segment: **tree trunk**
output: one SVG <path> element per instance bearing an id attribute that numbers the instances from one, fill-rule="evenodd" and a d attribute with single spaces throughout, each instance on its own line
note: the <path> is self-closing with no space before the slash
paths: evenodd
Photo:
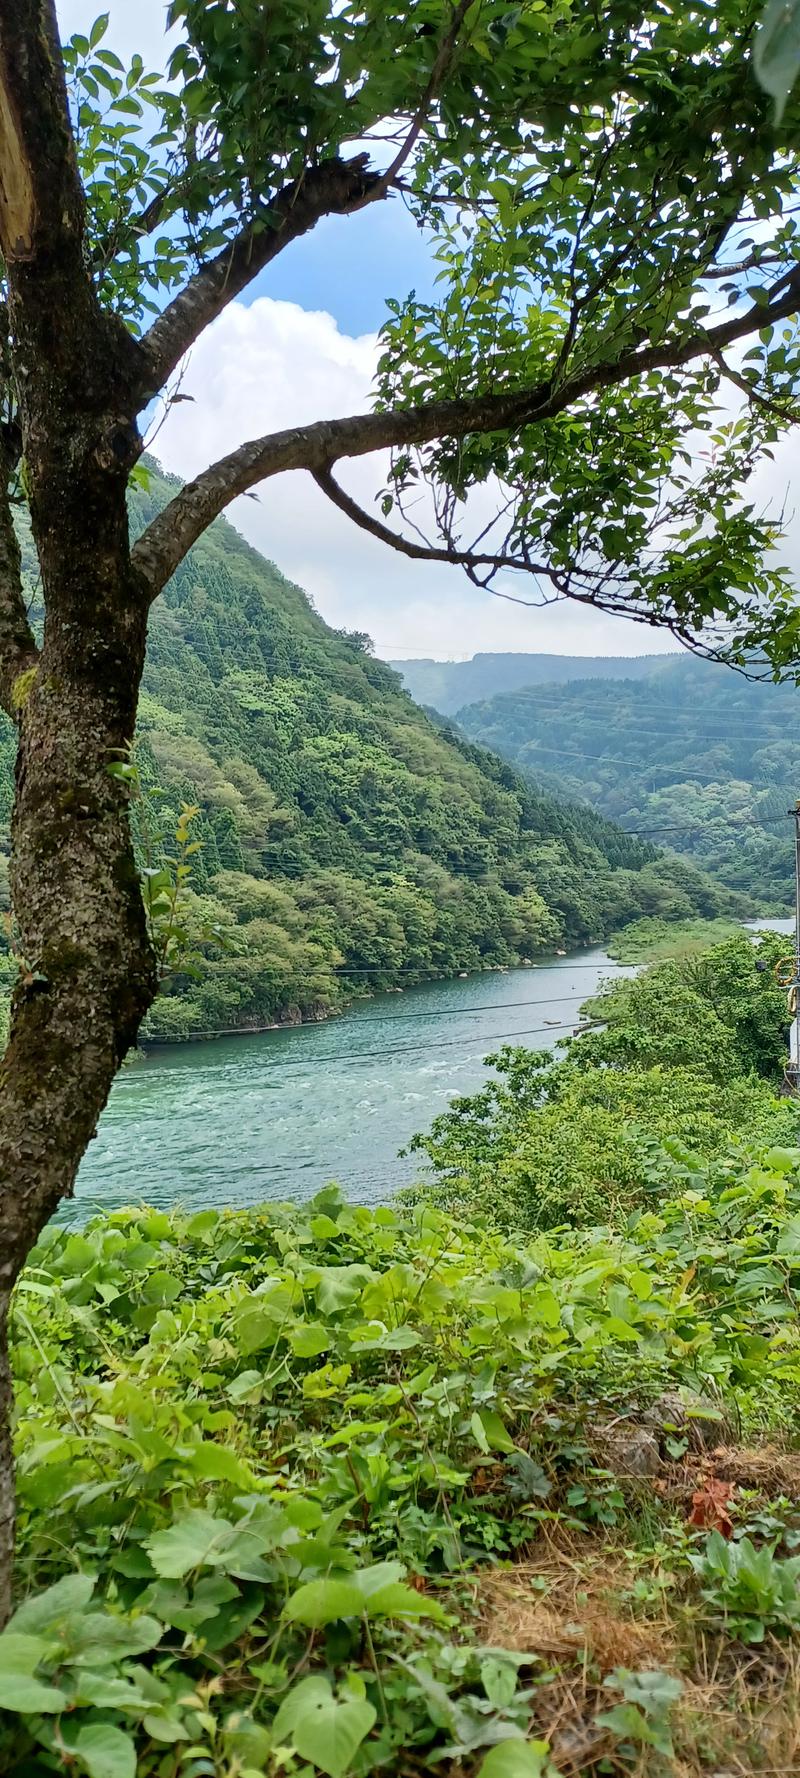
<path id="1" fill-rule="evenodd" d="M 0 1304 L 7 1302 L 25 1258 L 62 1198 L 72 1191 L 78 1167 L 117 1071 L 155 994 L 156 979 L 129 830 L 126 786 L 107 769 L 124 757 L 132 737 L 146 635 L 146 604 L 130 567 L 124 474 L 116 470 L 72 482 L 64 475 L 31 500 L 45 592 L 47 617 L 40 663 L 18 680 L 19 734 L 11 880 L 22 972 L 13 999 L 10 1039 L 0 1069 Z M 0 1320 L 0 1622 L 8 1609 L 13 1522 L 8 1440 L 9 1397 Z"/>

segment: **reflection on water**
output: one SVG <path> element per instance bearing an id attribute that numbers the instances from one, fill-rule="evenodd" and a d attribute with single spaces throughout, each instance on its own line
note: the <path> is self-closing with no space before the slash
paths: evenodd
<path id="1" fill-rule="evenodd" d="M 552 1047 L 573 1028 L 582 1002 L 611 967 L 604 952 L 595 951 L 529 968 L 489 973 L 378 996 L 329 1023 L 157 1049 L 121 1074 L 79 1175 L 77 1212 L 83 1216 L 94 1202 L 108 1207 L 131 1203 L 246 1206 L 265 1199 L 308 1198 L 328 1179 L 337 1178 L 351 1198 L 365 1203 L 383 1200 L 420 1173 L 415 1157 L 398 1158 L 398 1151 L 458 1094 L 474 1091 L 487 1077 L 483 1057 L 505 1042 L 518 1041 L 534 1048 Z"/>

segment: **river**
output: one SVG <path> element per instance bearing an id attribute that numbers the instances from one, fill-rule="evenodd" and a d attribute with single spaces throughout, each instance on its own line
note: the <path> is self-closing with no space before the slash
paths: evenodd
<path id="1" fill-rule="evenodd" d="M 398 1151 L 457 1095 L 475 1091 L 489 1077 L 483 1058 L 505 1042 L 517 1040 L 531 1048 L 552 1047 L 574 1027 L 581 1004 L 605 974 L 620 973 L 601 949 L 503 972 L 484 973 L 377 996 L 326 1023 L 154 1049 L 121 1073 L 81 1169 L 76 1200 L 66 1214 L 83 1217 L 93 1208 L 137 1204 L 244 1207 L 265 1200 L 306 1199 L 334 1178 L 352 1200 L 382 1202 L 421 1173 L 419 1157 L 399 1158 Z"/>

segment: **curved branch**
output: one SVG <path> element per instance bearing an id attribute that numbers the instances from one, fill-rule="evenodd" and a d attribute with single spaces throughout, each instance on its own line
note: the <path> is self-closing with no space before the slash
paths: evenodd
<path id="1" fill-rule="evenodd" d="M 157 394 L 182 357 L 206 326 L 290 243 L 311 230 L 325 215 L 348 215 L 371 203 L 385 198 L 408 161 L 423 130 L 429 109 L 439 94 L 455 54 L 464 20 L 475 0 L 458 0 L 439 46 L 427 84 L 396 156 L 384 173 L 368 171 L 368 156 L 362 153 L 347 161 L 335 158 L 308 167 L 300 178 L 287 184 L 260 217 L 254 219 L 217 257 L 202 267 L 152 325 L 141 344 L 144 364 L 140 394 L 143 403 Z M 143 214 L 145 222 L 158 213 L 159 201 L 157 197 Z"/>
<path id="2" fill-rule="evenodd" d="M 473 0 L 461 0 L 453 9 L 450 23 L 440 43 L 426 89 L 414 114 L 407 134 L 397 154 L 387 170 L 380 178 L 384 193 L 391 186 L 409 159 L 424 128 L 428 111 L 438 95 L 451 65 L 465 18 L 473 4 Z"/>
<path id="3" fill-rule="evenodd" d="M 340 458 L 363 456 L 384 449 L 428 443 L 435 439 L 496 431 L 518 432 L 529 425 L 554 417 L 602 389 L 614 387 L 655 369 L 679 369 L 705 357 L 714 357 L 727 346 L 766 325 L 796 314 L 800 304 L 800 270 L 800 266 L 779 281 L 780 297 L 765 306 L 757 305 L 716 327 L 652 346 L 634 348 L 562 381 L 557 387 L 551 378 L 533 386 L 501 393 L 430 402 L 415 408 L 369 413 L 310 424 L 251 440 L 219 460 L 181 490 L 138 539 L 131 556 L 150 600 L 159 592 L 198 537 L 232 500 L 277 473 L 300 468 L 323 474 Z"/>
<path id="4" fill-rule="evenodd" d="M 712 349 L 711 355 L 718 366 L 722 376 L 741 391 L 753 405 L 768 413 L 784 424 L 796 424 L 800 418 L 800 409 L 796 406 L 784 407 L 777 401 L 762 394 L 745 376 L 729 365 L 720 350 Z"/>
<path id="5" fill-rule="evenodd" d="M 507 552 L 483 553 L 451 547 L 438 547 L 415 543 L 395 532 L 361 507 L 336 481 L 328 469 L 313 472 L 313 479 L 330 501 L 358 526 L 398 552 L 413 559 L 466 567 L 473 570 L 484 568 L 494 571 L 509 570 L 537 575 L 547 578 L 559 588 L 562 584 L 557 572 L 547 565 L 528 561 Z"/>
<path id="6" fill-rule="evenodd" d="M 139 346 L 142 364 L 138 393 L 142 405 L 158 393 L 190 346 L 222 310 L 292 242 L 311 230 L 325 215 L 348 215 L 368 202 L 386 195 L 380 176 L 367 170 L 367 155 L 361 154 L 346 162 L 336 158 L 308 168 L 300 178 L 286 185 L 260 217 L 245 228 L 215 258 L 202 266 L 150 327 Z"/>

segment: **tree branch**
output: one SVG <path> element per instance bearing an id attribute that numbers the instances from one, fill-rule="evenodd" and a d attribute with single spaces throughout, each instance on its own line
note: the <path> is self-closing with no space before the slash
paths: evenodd
<path id="1" fill-rule="evenodd" d="M 313 473 L 313 479 L 330 501 L 358 526 L 398 552 L 415 560 L 433 561 L 474 570 L 485 568 L 491 571 L 506 570 L 520 571 L 548 578 L 559 590 L 563 590 L 563 579 L 547 564 L 530 562 L 508 552 L 486 553 L 449 547 L 438 547 L 415 543 L 392 530 L 364 509 L 342 489 L 329 470 L 320 470 Z"/>
<path id="2" fill-rule="evenodd" d="M 234 498 L 275 474 L 297 468 L 326 473 L 339 458 L 363 456 L 383 449 L 423 444 L 434 439 L 505 430 L 514 431 L 555 416 L 602 389 L 617 386 L 651 370 L 680 368 L 717 353 L 755 330 L 795 314 L 800 306 L 800 269 L 780 280 L 781 295 L 769 305 L 755 306 L 715 327 L 653 346 L 634 348 L 561 382 L 557 387 L 551 379 L 534 386 L 501 393 L 430 402 L 415 408 L 369 413 L 316 423 L 272 434 L 246 443 L 218 461 L 180 491 L 139 538 L 131 555 L 151 599 L 156 596 L 198 537 Z"/>
<path id="3" fill-rule="evenodd" d="M 409 159 L 423 130 L 430 107 L 438 95 L 444 80 L 451 65 L 464 19 L 474 0 L 459 0 L 459 4 L 453 8 L 450 24 L 441 41 L 426 89 L 413 117 L 407 134 L 397 154 L 380 181 L 384 194 L 388 191 Z"/>
<path id="4" fill-rule="evenodd" d="M 711 355 L 718 366 L 723 377 L 739 389 L 751 403 L 785 424 L 796 424 L 800 418 L 800 409 L 796 406 L 785 407 L 771 397 L 765 396 L 745 376 L 727 363 L 720 349 L 712 349 Z"/>
<path id="5" fill-rule="evenodd" d="M 413 152 L 431 106 L 438 95 L 450 68 L 464 20 L 475 0 L 458 0 L 439 46 L 426 88 L 396 156 L 384 173 L 368 171 L 366 153 L 345 161 L 335 158 L 307 168 L 300 179 L 288 183 L 261 216 L 254 219 L 217 257 L 202 267 L 153 324 L 141 343 L 145 361 L 140 394 L 143 404 L 158 392 L 192 343 L 217 315 L 290 243 L 310 231 L 324 215 L 350 215 L 368 203 L 384 199 Z M 155 199 L 144 215 L 158 214 L 158 203 Z"/>
<path id="6" fill-rule="evenodd" d="M 348 215 L 374 199 L 385 196 L 380 176 L 367 170 L 367 155 L 361 154 L 348 161 L 332 159 L 307 169 L 300 179 L 287 184 L 264 213 L 245 228 L 225 249 L 201 268 L 159 316 L 140 343 L 142 366 L 139 394 L 141 405 L 153 397 L 163 386 L 187 350 L 217 315 L 289 244 L 311 230 L 326 214 Z"/>

